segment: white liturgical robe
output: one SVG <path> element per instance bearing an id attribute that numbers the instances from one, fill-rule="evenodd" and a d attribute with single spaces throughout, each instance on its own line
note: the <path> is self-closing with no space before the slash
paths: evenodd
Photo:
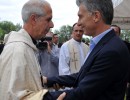
<path id="1" fill-rule="evenodd" d="M 67 75 L 78 72 L 79 71 L 81 67 L 84 62 L 84 60 L 88 51 L 89 48 L 88 47 L 85 43 L 81 42 L 78 42 L 72 38 L 73 39 L 71 39 L 62 45 L 61 49 L 60 49 L 59 64 L 59 74 L 62 75 Z"/>
<path id="2" fill-rule="evenodd" d="M 0 100 L 34 100 L 37 95 L 41 95 L 42 96 L 38 99 L 35 99 L 36 100 L 42 100 L 42 98 L 43 94 L 47 92 L 47 90 L 43 89 L 41 79 L 40 70 L 41 70 L 35 54 L 37 52 L 37 48 L 36 47 L 33 43 L 31 38 L 27 32 L 23 29 L 22 29 L 18 32 L 14 32 L 14 31 L 10 33 L 9 34 L 6 38 L 5 41 L 5 46 L 3 51 L 1 55 L 0 56 Z M 32 96 L 33 99 L 31 99 Z"/>

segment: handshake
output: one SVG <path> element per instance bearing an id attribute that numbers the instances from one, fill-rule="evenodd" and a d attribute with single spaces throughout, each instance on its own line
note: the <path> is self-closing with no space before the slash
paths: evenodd
<path id="1" fill-rule="evenodd" d="M 56 84 L 53 85 L 53 87 L 55 90 L 59 90 L 61 87 L 63 89 L 65 87 L 58 86 L 60 85 L 56 83 Z M 56 99 L 59 100 L 63 100 L 66 95 L 66 93 L 64 92 Z M 47 77 L 43 76 L 42 79 L 43 77 L 43 83 L 46 84 L 47 82 Z"/>
<path id="2" fill-rule="evenodd" d="M 60 89 L 65 89 L 65 86 L 61 86 L 57 83 L 52 85 L 54 86 L 52 88 L 56 90 L 57 91 Z M 43 84 L 47 84 L 47 77 L 43 76 L 42 75 L 43 80 Z"/>

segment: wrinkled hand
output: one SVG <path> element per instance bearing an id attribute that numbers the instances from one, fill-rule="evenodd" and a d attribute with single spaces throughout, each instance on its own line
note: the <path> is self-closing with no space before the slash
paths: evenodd
<path id="1" fill-rule="evenodd" d="M 58 100 L 63 100 L 65 98 L 66 94 L 64 91 L 57 99 Z"/>
<path id="2" fill-rule="evenodd" d="M 60 86 L 57 82 L 56 84 L 53 84 L 53 88 L 57 91 L 60 89 L 65 89 L 65 87 L 64 86 Z"/>
<path id="3" fill-rule="evenodd" d="M 57 82 L 55 85 L 54 83 L 52 88 L 56 90 L 57 91 L 62 88 L 62 89 L 66 88 L 64 86 L 60 86 Z M 47 77 L 43 76 L 42 75 L 43 83 L 46 84 L 47 84 Z"/>
<path id="4" fill-rule="evenodd" d="M 53 83 L 53 88 L 57 91 L 61 88 L 58 83 L 54 84 Z"/>

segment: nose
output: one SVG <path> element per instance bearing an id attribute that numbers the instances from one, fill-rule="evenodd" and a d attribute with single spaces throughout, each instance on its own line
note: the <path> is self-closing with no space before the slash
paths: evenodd
<path id="1" fill-rule="evenodd" d="M 54 24 L 52 20 L 50 23 L 50 28 L 53 28 L 54 26 Z"/>
<path id="2" fill-rule="evenodd" d="M 79 31 L 78 29 L 77 34 L 80 34 L 80 30 Z"/>
<path id="3" fill-rule="evenodd" d="M 80 20 L 78 19 L 77 25 L 80 26 L 81 26 Z"/>

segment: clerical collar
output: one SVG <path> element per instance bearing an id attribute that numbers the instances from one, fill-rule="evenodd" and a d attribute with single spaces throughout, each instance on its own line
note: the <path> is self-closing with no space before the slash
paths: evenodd
<path id="1" fill-rule="evenodd" d="M 81 44 L 81 41 L 76 41 L 73 37 L 72 40 L 76 43 Z"/>
<path id="2" fill-rule="evenodd" d="M 37 42 L 32 36 L 31 38 L 35 46 L 37 43 Z"/>

